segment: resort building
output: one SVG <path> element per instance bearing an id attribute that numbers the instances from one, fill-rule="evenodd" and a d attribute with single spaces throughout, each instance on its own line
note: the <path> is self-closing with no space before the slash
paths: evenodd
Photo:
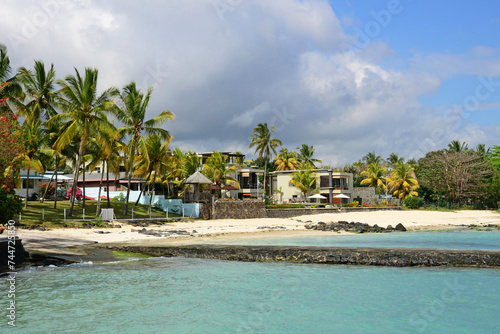
<path id="1" fill-rule="evenodd" d="M 353 173 L 336 172 L 331 169 L 315 169 L 311 171 L 316 172 L 316 184 L 311 188 L 319 190 L 319 194 L 325 198 L 319 199 L 319 203 L 331 203 L 335 204 L 348 203 L 352 202 L 353 198 Z M 275 201 L 282 203 L 316 202 L 318 200 L 305 198 L 299 189 L 292 184 L 293 173 L 298 172 L 294 170 L 288 171 L 277 171 L 269 173 L 271 192 Z"/>

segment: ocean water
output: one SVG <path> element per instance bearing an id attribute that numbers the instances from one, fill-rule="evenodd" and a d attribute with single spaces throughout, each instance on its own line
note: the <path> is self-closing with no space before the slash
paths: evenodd
<path id="1" fill-rule="evenodd" d="M 101 264 L 77 264 L 61 267 L 30 268 L 18 272 L 16 279 L 16 328 L 8 328 L 5 307 L 8 301 L 2 296 L 0 333 L 275 333 L 500 333 L 500 269 L 438 268 L 402 268 L 282 263 L 247 263 L 213 260 L 174 258 L 148 258 Z M 6 291 L 9 282 L 1 278 L 1 291 Z"/>
<path id="2" fill-rule="evenodd" d="M 471 249 L 500 250 L 500 230 L 486 231 L 478 231 L 466 229 L 451 229 L 442 231 L 416 231 L 385 233 L 375 233 L 357 234 L 339 235 L 334 232 L 326 232 L 321 236 L 314 236 L 275 238 L 243 239 L 237 240 L 223 240 L 218 243 L 227 244 L 254 245 L 306 246 L 343 247 L 382 247 L 397 248 L 401 247 L 416 248 L 461 249 Z"/>

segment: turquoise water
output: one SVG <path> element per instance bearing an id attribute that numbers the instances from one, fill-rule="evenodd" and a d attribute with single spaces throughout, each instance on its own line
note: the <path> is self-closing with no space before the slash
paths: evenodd
<path id="1" fill-rule="evenodd" d="M 500 230 L 488 231 L 479 231 L 460 229 L 454 229 L 446 231 L 424 231 L 396 233 L 378 233 L 358 234 L 340 235 L 330 232 L 324 232 L 323 236 L 290 237 L 286 238 L 271 238 L 247 239 L 228 241 L 221 241 L 221 243 L 230 244 L 253 245 L 312 246 L 367 247 L 388 247 L 393 248 L 398 247 L 421 248 L 460 249 L 475 249 L 500 250 Z"/>
<path id="2" fill-rule="evenodd" d="M 1 332 L 36 333 L 462 333 L 500 333 L 500 269 L 404 268 L 316 265 L 276 263 L 247 263 L 212 260 L 173 258 L 151 258 L 99 265 L 83 264 L 60 267 L 33 268 L 18 272 L 16 284 L 16 305 L 17 327 L 8 331 L 5 314 L 6 300 L 3 296 Z M 2 291 L 6 291 L 7 281 L 1 279 Z"/>

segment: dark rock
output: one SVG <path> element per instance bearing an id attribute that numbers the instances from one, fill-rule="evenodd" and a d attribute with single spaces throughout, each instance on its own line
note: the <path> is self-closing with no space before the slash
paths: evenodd
<path id="1" fill-rule="evenodd" d="M 407 231 L 407 229 L 400 223 L 396 225 L 395 230 L 398 231 Z"/>

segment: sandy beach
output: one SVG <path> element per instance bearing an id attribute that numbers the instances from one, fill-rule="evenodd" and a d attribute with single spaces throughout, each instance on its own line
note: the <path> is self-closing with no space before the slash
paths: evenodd
<path id="1" fill-rule="evenodd" d="M 386 211 L 342 213 L 311 215 L 282 219 L 275 218 L 218 220 L 197 220 L 174 222 L 162 225 L 150 225 L 146 227 L 136 227 L 126 223 L 114 222 L 122 227 L 108 228 L 76 229 L 55 229 L 47 231 L 37 231 L 18 229 L 17 234 L 29 248 L 34 246 L 43 239 L 50 240 L 64 240 L 63 245 L 68 246 L 89 243 L 124 243 L 187 244 L 216 242 L 221 239 L 262 238 L 269 237 L 292 237 L 304 235 L 323 234 L 329 232 L 306 230 L 305 225 L 320 222 L 334 222 L 339 221 L 358 222 L 385 227 L 402 223 L 408 230 L 423 229 L 439 229 L 471 224 L 482 225 L 494 224 L 500 226 L 500 214 L 492 211 L 462 211 L 452 212 L 418 211 L 405 210 L 403 211 Z M 161 236 L 138 233 L 143 229 L 161 234 Z"/>

